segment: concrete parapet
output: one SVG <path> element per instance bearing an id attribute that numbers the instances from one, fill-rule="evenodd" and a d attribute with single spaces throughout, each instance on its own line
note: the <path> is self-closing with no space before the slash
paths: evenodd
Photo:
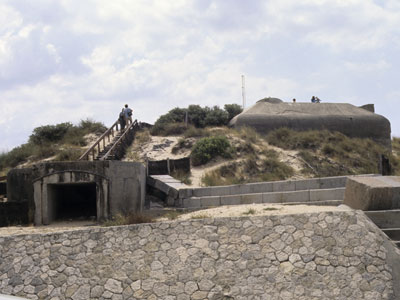
<path id="1" fill-rule="evenodd" d="M 348 179 L 344 199 L 344 203 L 355 209 L 368 210 L 375 210 L 400 209 L 400 177 L 394 176 L 382 176 L 380 177 L 353 177 Z"/>

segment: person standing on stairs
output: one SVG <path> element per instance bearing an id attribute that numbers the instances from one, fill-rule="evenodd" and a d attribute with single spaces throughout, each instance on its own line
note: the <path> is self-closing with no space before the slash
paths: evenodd
<path id="1" fill-rule="evenodd" d="M 124 108 L 123 108 L 119 115 L 119 120 L 118 118 L 121 127 L 121 131 L 124 131 L 126 124 L 125 116 L 124 112 Z"/>
<path id="2" fill-rule="evenodd" d="M 132 124 L 132 118 L 133 110 L 127 106 L 129 105 L 127 104 L 125 104 L 125 108 L 123 110 L 125 116 L 125 120 L 126 126 L 128 125 L 128 121 L 130 121 L 129 124 Z"/>

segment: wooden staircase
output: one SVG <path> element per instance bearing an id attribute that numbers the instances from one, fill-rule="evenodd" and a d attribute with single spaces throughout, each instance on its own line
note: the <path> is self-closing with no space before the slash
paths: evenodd
<path id="1" fill-rule="evenodd" d="M 101 135 L 98 139 L 78 160 L 118 160 L 122 159 L 125 154 L 127 148 L 130 146 L 134 139 L 136 133 L 141 127 L 140 123 L 136 120 L 127 126 L 125 128 L 123 132 L 120 128 L 118 119 L 106 132 Z"/>

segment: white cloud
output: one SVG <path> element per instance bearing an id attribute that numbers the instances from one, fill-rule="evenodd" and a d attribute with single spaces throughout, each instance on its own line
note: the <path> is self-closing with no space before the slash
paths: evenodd
<path id="1" fill-rule="evenodd" d="M 396 79 L 400 62 L 397 54 L 400 44 L 400 3 L 396 0 L 379 1 L 367 0 L 288 0 L 252 1 L 178 0 L 174 1 L 154 0 L 44 1 L 38 2 L 24 1 L 20 2 L 8 1 L 0 5 L 0 23 L 5 25 L 0 28 L 0 106 L 0 123 L 6 130 L 0 133 L 0 140 L 7 140 L 7 145 L 15 145 L 25 141 L 35 126 L 63 121 L 77 122 L 89 116 L 112 125 L 122 104 L 129 103 L 135 110 L 135 116 L 143 121 L 153 122 L 160 115 L 177 106 L 183 107 L 194 103 L 211 106 L 235 102 L 241 104 L 241 75 L 245 73 L 248 105 L 268 95 L 288 100 L 308 101 L 315 94 L 325 101 L 362 103 L 375 102 L 378 109 L 400 93 Z M 20 111 L 28 111 L 26 121 L 22 125 L 19 121 Z M 390 120 L 396 118 L 392 109 L 385 111 Z M 400 135 L 400 127 L 393 130 Z"/>

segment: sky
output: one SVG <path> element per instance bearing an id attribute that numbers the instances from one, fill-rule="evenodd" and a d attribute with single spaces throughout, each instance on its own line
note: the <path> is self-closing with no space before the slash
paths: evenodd
<path id="1" fill-rule="evenodd" d="M 374 103 L 376 112 L 388 118 L 392 126 L 392 136 L 400 136 L 400 86 L 399 81 L 400 59 L 400 0 L 137 0 L 0 0 L 0 153 L 27 142 L 33 129 L 39 126 L 69 122 L 76 124 L 81 120 L 92 119 L 112 126 L 125 102 L 134 109 L 134 117 L 139 121 L 151 123 L 174 107 L 186 107 L 191 104 L 210 106 L 236 103 L 242 105 L 242 74 L 246 82 L 246 106 L 250 106 L 260 99 L 271 96 L 287 101 L 296 98 L 298 102 L 307 101 L 315 94 L 324 102 L 347 103 L 358 105 Z"/>

